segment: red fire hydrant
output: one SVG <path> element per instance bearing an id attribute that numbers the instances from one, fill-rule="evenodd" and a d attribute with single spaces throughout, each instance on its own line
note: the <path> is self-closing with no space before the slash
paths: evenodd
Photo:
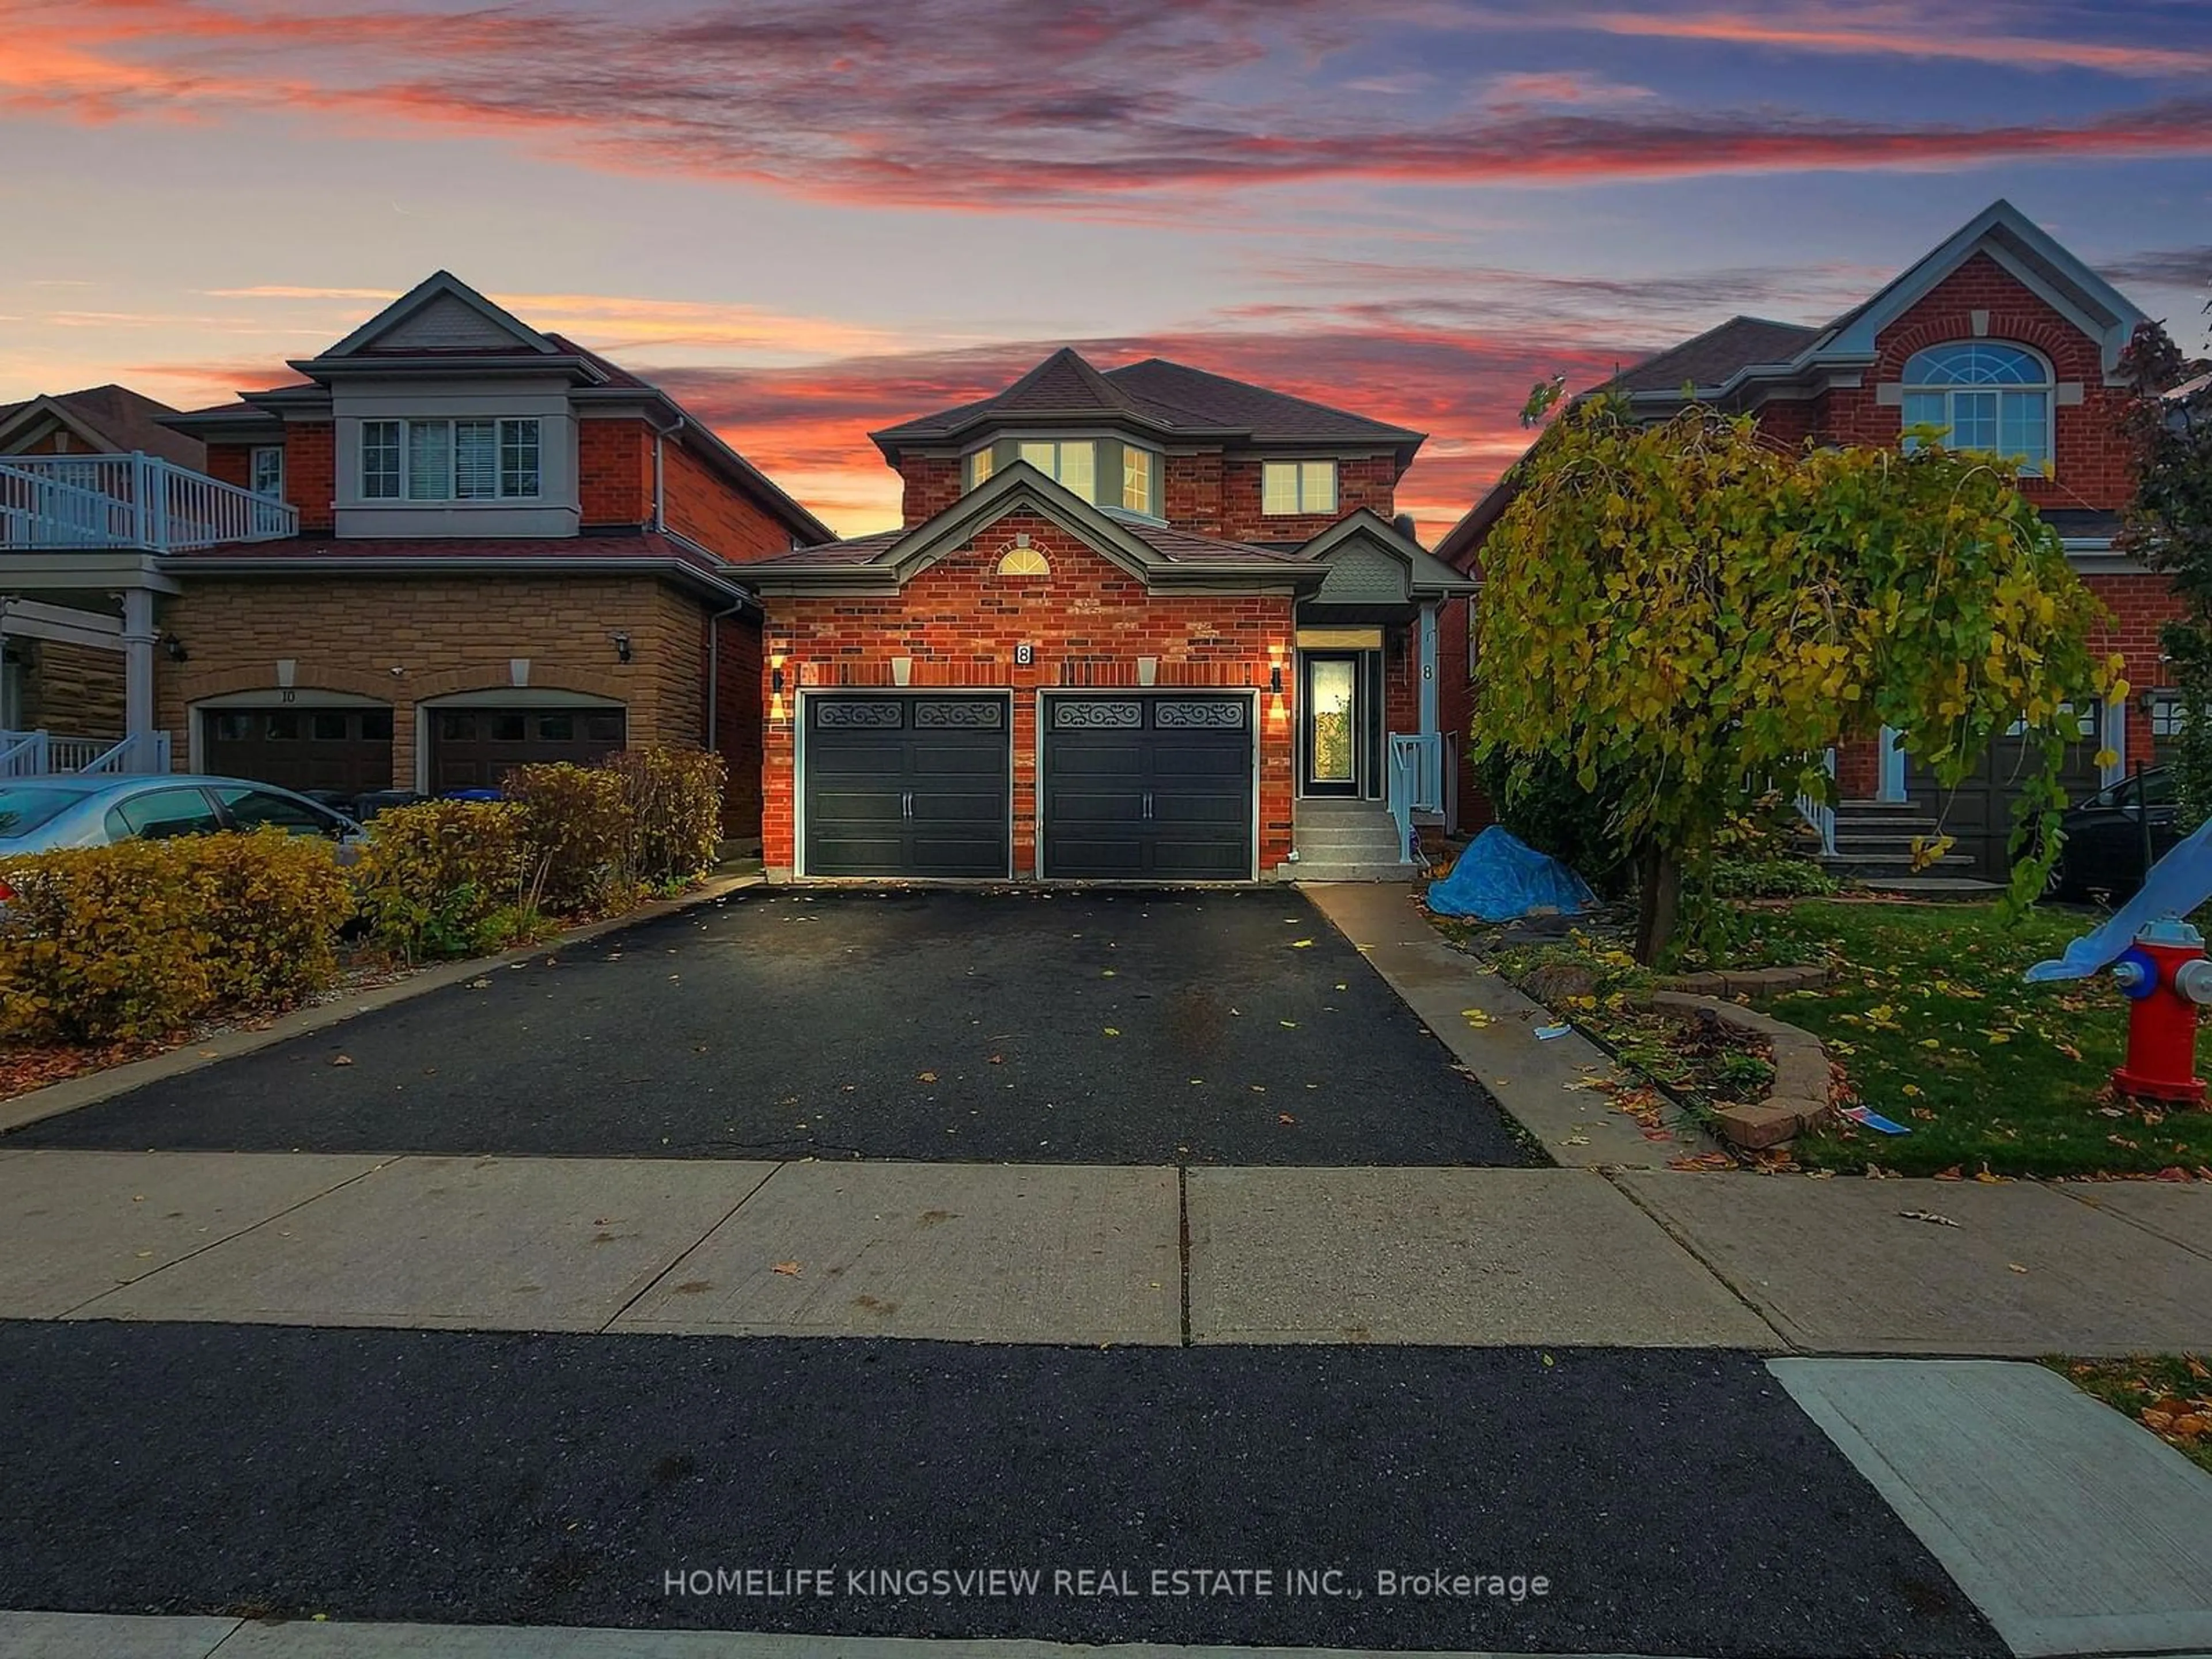
<path id="1" fill-rule="evenodd" d="M 2203 936 L 2185 921 L 2167 918 L 2148 923 L 2112 966 L 2112 973 L 2132 1001 L 2126 1059 L 2111 1077 L 2113 1087 L 2123 1094 L 2197 1106 L 2206 1102 L 2206 1084 L 2194 1075 L 2195 1045 L 2201 1005 L 2212 1001 L 2212 959 L 2208 959 Z"/>

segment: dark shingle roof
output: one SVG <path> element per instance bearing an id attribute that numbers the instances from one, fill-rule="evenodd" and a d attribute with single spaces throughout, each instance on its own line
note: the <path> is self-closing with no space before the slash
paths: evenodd
<path id="1" fill-rule="evenodd" d="M 888 451 L 902 443 L 945 441 L 986 422 L 1017 418 L 1126 420 L 1168 434 L 1246 437 L 1261 442 L 1368 442 L 1409 452 L 1422 442 L 1425 434 L 1296 397 L 1153 357 L 1102 373 L 1071 348 L 1061 348 L 1000 393 L 880 429 L 871 436 Z"/>
<path id="2" fill-rule="evenodd" d="M 197 471 L 205 464 L 204 444 L 161 425 L 160 422 L 179 411 L 125 386 L 112 383 L 52 396 L 50 401 L 66 409 L 73 417 L 100 436 L 106 449 L 120 453 L 140 451 Z M 0 424 L 3 424 L 27 405 L 21 403 L 0 407 Z"/>
<path id="3" fill-rule="evenodd" d="M 1621 392 L 1678 392 L 1686 383 L 1703 388 L 1719 386 L 1745 367 L 1789 362 L 1826 331 L 1822 329 L 1740 315 L 1620 374 L 1610 384 Z"/>

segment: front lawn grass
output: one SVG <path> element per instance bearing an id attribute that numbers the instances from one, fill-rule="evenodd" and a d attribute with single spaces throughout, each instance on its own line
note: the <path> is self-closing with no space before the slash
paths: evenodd
<path id="1" fill-rule="evenodd" d="M 2081 1360 L 2054 1357 L 2043 1363 L 2064 1375 L 2080 1389 L 2136 1420 L 2209 1473 L 2212 1473 L 2212 1368 L 2190 1355 L 2151 1355 L 2118 1359 Z"/>
<path id="2" fill-rule="evenodd" d="M 2023 982 L 2022 972 L 2095 924 L 2087 913 L 2038 910 L 2008 926 L 1990 905 L 1811 901 L 1748 910 L 1751 937 L 1730 959 L 1748 964 L 1826 961 L 1832 972 L 1827 988 L 1775 996 L 1763 1005 L 1778 1017 L 1820 1036 L 1844 1066 L 1861 1103 L 1911 1130 L 1893 1137 L 1845 1122 L 1797 1139 L 1792 1155 L 1808 1166 L 1857 1170 L 1871 1162 L 1901 1173 L 2045 1176 L 2106 1172 L 2151 1174 L 2212 1167 L 2212 1110 L 2165 1110 L 2110 1097 L 2107 1075 L 2124 1053 L 2128 1004 L 2108 976 L 2040 986 Z"/>

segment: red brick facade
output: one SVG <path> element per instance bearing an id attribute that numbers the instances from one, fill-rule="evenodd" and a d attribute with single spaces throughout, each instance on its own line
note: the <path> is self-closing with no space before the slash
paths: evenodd
<path id="1" fill-rule="evenodd" d="M 684 536 L 733 563 L 776 556 L 789 550 L 793 538 L 790 529 L 708 466 L 679 441 L 663 442 L 661 466 L 664 524 L 668 530 Z"/>
<path id="2" fill-rule="evenodd" d="M 633 418 L 584 420 L 578 422 L 578 483 L 580 526 L 586 529 L 648 524 L 653 510 L 653 435 L 647 422 Z"/>
<path id="3" fill-rule="evenodd" d="M 2051 477 L 2021 479 L 2022 493 L 2041 509 L 2113 514 L 2124 509 L 2131 494 L 2132 459 L 2118 424 L 2124 388 L 2106 384 L 2101 345 L 1985 253 L 1977 252 L 1878 334 L 1876 362 L 1864 369 L 1857 387 L 1832 387 L 1811 398 L 1770 400 L 1754 410 L 1762 431 L 1781 442 L 1894 446 L 1902 434 L 1902 407 L 1881 401 L 1877 387 L 1899 385 L 1906 360 L 1924 348 L 1978 337 L 2026 345 L 2048 358 L 2063 395 L 2054 400 Z M 2154 762 L 2155 750 L 2141 694 L 2166 684 L 2158 641 L 2160 625 L 2180 616 L 2181 605 L 2163 577 L 2117 570 L 2087 573 L 2083 579 L 2113 617 L 2094 638 L 2099 652 L 2122 652 L 2132 693 L 2126 717 L 2125 757 L 2130 763 Z M 1439 659 L 1445 688 L 1441 721 L 1464 732 L 1472 716 L 1470 641 L 1463 614 L 1455 623 L 1448 609 Z M 1838 786 L 1845 799 L 1873 798 L 1880 785 L 1876 745 L 1869 740 L 1838 749 Z M 1462 762 L 1462 799 L 1486 816 L 1469 763 Z M 1480 568 L 1473 557 L 1459 561 L 1468 568 Z"/>
<path id="4" fill-rule="evenodd" d="M 764 745 L 763 859 L 771 872 L 794 869 L 794 731 L 799 690 L 817 687 L 891 685 L 893 657 L 911 659 L 911 685 L 1005 688 L 1013 692 L 1013 848 L 1016 874 L 1032 875 L 1036 866 L 1037 691 L 1059 686 L 1136 684 L 1138 656 L 1156 656 L 1158 685 L 1259 688 L 1260 872 L 1272 872 L 1291 851 L 1293 727 L 1290 697 L 1293 599 L 1287 593 L 1159 594 L 1041 514 L 1017 507 L 914 578 L 897 596 L 769 597 L 762 696 L 768 708 Z M 1000 576 L 998 562 L 1023 532 L 1050 567 L 1044 576 Z M 1035 663 L 1016 667 L 1015 646 L 1033 644 Z M 1284 669 L 1285 693 L 1267 690 L 1274 665 Z M 775 694 L 769 678 L 780 661 L 786 690 Z"/>

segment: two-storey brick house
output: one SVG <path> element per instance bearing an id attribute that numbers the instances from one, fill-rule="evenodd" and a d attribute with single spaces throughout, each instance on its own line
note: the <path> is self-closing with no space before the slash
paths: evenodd
<path id="1" fill-rule="evenodd" d="M 872 434 L 904 483 L 902 526 L 878 535 L 811 545 L 743 572 L 765 610 L 764 858 L 774 876 L 1249 880 L 1302 869 L 1402 868 L 1409 809 L 1437 803 L 1444 774 L 1435 694 L 1438 608 L 1471 585 L 1424 552 L 1395 520 L 1395 489 L 1423 437 L 1386 423 L 1156 359 L 1101 372 L 1065 349 L 994 396 Z"/>
<path id="2" fill-rule="evenodd" d="M 179 763 L 308 788 L 442 790 L 489 783 L 521 762 L 586 758 L 631 744 L 708 744 L 730 763 L 729 833 L 756 834 L 759 812 L 759 613 L 732 567 L 828 536 L 823 526 L 660 390 L 566 338 L 538 331 L 441 271 L 319 355 L 290 364 L 302 380 L 167 422 L 204 444 L 208 473 L 296 509 L 297 534 L 193 549 L 161 561 L 173 591 L 161 599 L 157 710 Z"/>
<path id="3" fill-rule="evenodd" d="M 2112 550 L 2131 487 L 2131 454 L 2118 423 L 2122 355 L 2144 313 L 2019 210 L 2000 200 L 1857 307 L 1821 327 L 1739 317 L 1621 374 L 1610 384 L 1640 414 L 1663 419 L 1692 398 L 1719 410 L 1753 414 L 1764 432 L 1786 443 L 1899 445 L 1910 427 L 1940 427 L 1952 447 L 1998 452 L 2018 469 L 2019 486 L 2063 538 L 2069 561 L 2112 615 L 2097 645 L 2124 653 L 2133 695 L 2124 707 L 2082 712 L 2082 736 L 2064 771 L 2069 787 L 2085 792 L 2154 758 L 2157 735 L 2172 715 L 2158 632 L 2181 608 L 2166 582 Z M 2024 760 L 2019 742 L 1999 740 L 1977 778 L 1948 793 L 1887 734 L 1844 746 L 1834 758 L 1847 823 L 1856 804 L 1915 805 L 1960 839 L 1960 853 L 1988 876 L 2002 873 L 2011 805 Z M 1480 597 L 1458 605 L 1447 623 L 1447 717 L 1462 731 L 1472 714 L 1468 678 L 1480 630 Z M 1438 545 L 1439 558 L 1479 578 L 1483 540 L 1513 498 L 1509 475 Z M 2118 757 L 2100 772 L 2094 757 L 2101 747 Z M 1886 815 L 1863 810 L 1857 817 L 1869 828 Z"/>

